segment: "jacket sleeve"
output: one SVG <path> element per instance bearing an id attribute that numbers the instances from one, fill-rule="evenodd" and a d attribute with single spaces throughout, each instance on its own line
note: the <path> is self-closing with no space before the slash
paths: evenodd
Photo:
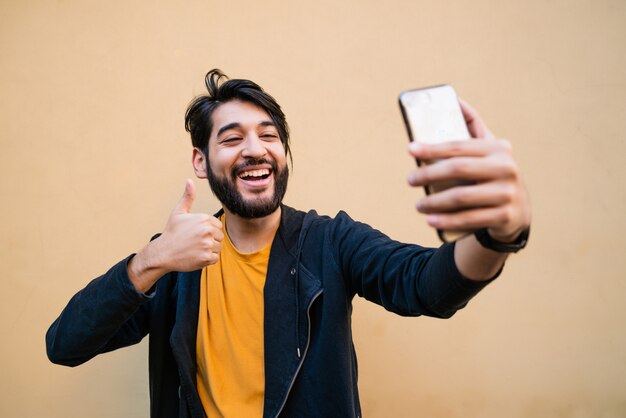
<path id="1" fill-rule="evenodd" d="M 132 255 L 112 267 L 108 272 L 92 281 L 72 298 L 60 315 L 49 328 L 46 335 L 46 346 L 48 358 L 54 363 L 70 366 L 74 366 L 84 363 L 98 354 L 140 342 L 149 330 L 149 301 L 153 295 L 147 296 L 136 291 L 127 274 L 127 264 Z"/>
<path id="2" fill-rule="evenodd" d="M 427 248 L 412 244 L 406 244 L 395 241 L 378 231 L 365 224 L 353 221 L 345 212 L 340 212 L 335 219 L 336 225 L 331 236 L 339 266 L 351 289 L 351 294 L 356 294 L 382 306 L 388 310 L 404 316 L 426 315 L 443 318 L 448 318 L 461 308 L 493 279 L 485 282 L 472 281 L 462 276 L 458 269 L 454 260 L 454 244 L 445 244 L 438 248 Z"/>

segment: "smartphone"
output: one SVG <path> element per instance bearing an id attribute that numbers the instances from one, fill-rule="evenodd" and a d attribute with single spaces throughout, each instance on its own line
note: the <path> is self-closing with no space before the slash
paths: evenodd
<path id="1" fill-rule="evenodd" d="M 451 85 L 441 85 L 402 92 L 399 97 L 399 103 L 410 141 L 414 141 L 427 144 L 438 143 L 453 140 L 467 140 L 471 138 L 455 91 Z M 467 182 L 453 181 L 446 181 L 424 186 L 427 194 L 436 193 L 454 186 L 467 185 Z M 471 232 L 469 231 L 461 231 L 437 230 L 440 239 L 444 242 L 451 242 Z M 433 161 L 420 161 L 416 159 L 418 165 L 433 163 Z"/>

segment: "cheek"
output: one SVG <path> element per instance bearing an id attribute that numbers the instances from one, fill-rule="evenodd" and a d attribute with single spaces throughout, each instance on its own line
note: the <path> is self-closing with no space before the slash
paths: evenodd
<path id="1" fill-rule="evenodd" d="M 276 143 L 278 144 L 271 144 L 267 148 L 268 151 L 275 161 L 280 165 L 281 165 L 286 161 L 286 157 L 284 148 L 281 143 Z"/>
<path id="2" fill-rule="evenodd" d="M 231 166 L 235 164 L 237 160 L 238 154 L 233 150 L 227 149 L 229 150 L 221 150 L 212 153 L 209 150 L 209 157 L 208 161 L 210 165 L 214 172 L 220 172 L 229 171 Z"/>

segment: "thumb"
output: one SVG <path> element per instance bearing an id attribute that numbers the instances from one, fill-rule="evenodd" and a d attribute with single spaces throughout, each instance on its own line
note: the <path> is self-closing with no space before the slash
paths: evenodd
<path id="1" fill-rule="evenodd" d="M 470 105 L 462 99 L 458 98 L 464 118 L 470 132 L 471 138 L 478 138 L 493 139 L 495 138 L 493 134 L 485 124 L 481 118 L 478 112 Z"/>
<path id="2" fill-rule="evenodd" d="M 186 181 L 184 193 L 179 201 L 173 211 L 175 213 L 189 213 L 193 204 L 196 194 L 195 184 L 188 178 Z"/>

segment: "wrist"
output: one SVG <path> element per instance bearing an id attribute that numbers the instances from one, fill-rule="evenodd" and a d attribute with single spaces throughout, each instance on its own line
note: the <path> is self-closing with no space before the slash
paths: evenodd
<path id="1" fill-rule="evenodd" d="M 475 232 L 474 235 L 479 243 L 485 248 L 500 253 L 514 253 L 524 248 L 527 244 L 531 227 L 527 227 L 520 232 L 515 232 L 515 234 L 499 235 L 493 236 L 491 230 L 484 228 Z"/>
<path id="2" fill-rule="evenodd" d="M 158 245 L 155 240 L 151 242 L 136 254 L 129 262 L 127 269 L 128 275 L 131 282 L 135 287 L 138 292 L 145 293 L 155 284 L 158 279 L 169 272 L 165 265 L 161 261 L 160 251 L 158 251 Z"/>
<path id="3" fill-rule="evenodd" d="M 528 227 L 521 227 L 516 229 L 512 232 L 506 232 L 494 230 L 494 228 L 486 228 L 487 232 L 493 240 L 503 244 L 510 244 L 516 242 L 520 236 Z"/>

